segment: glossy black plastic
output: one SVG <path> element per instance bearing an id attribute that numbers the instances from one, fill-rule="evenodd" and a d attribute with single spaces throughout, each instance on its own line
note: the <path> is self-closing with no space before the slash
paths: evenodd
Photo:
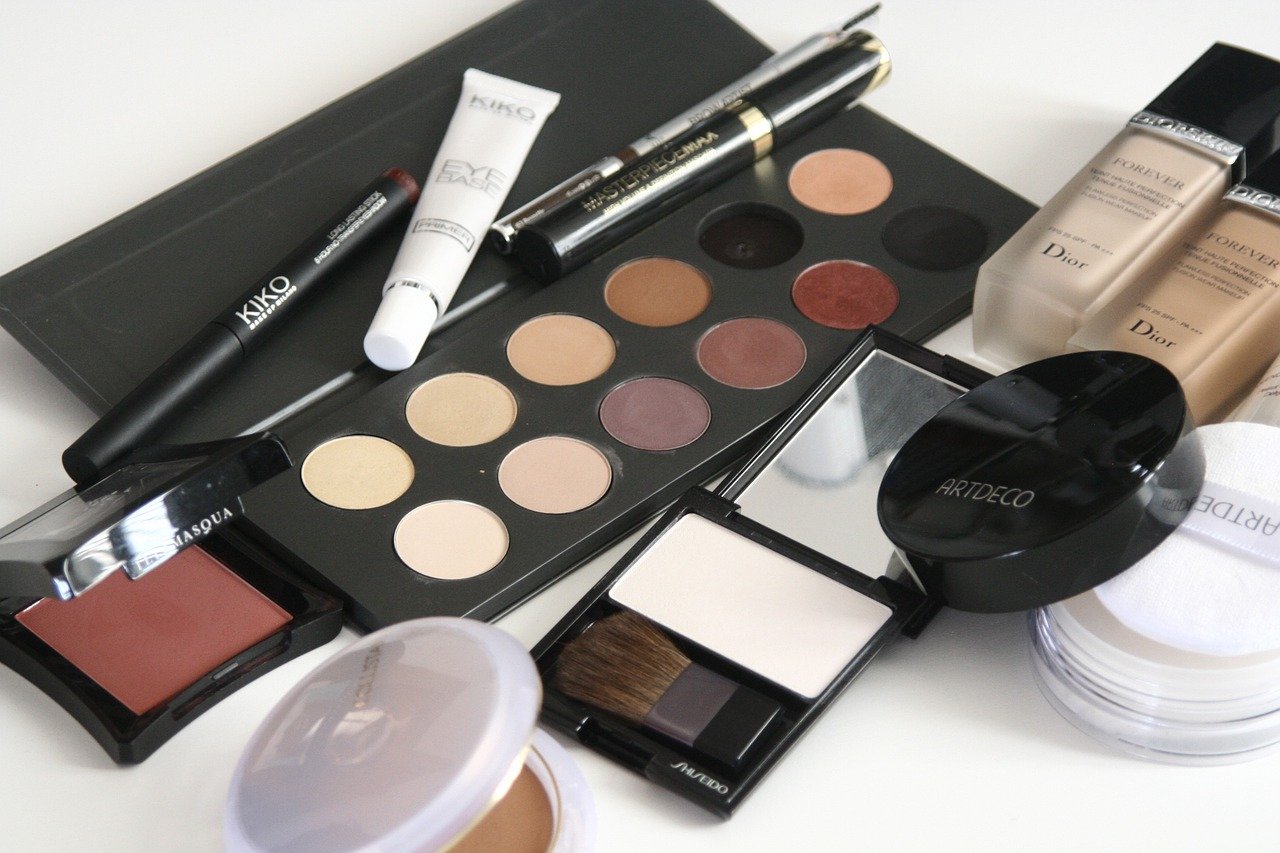
<path id="1" fill-rule="evenodd" d="M 1199 491 L 1203 477 L 1203 457 L 1179 383 L 1167 369 L 1141 356 L 1112 352 L 1087 352 L 1055 357 L 1029 364 L 988 381 L 945 407 L 904 445 L 884 475 L 878 501 L 880 525 L 907 560 L 925 590 L 952 607 L 977 612 L 1007 612 L 1035 608 L 1079 594 L 1115 576 L 1151 550 L 1181 522 Z"/>
<path id="2" fill-rule="evenodd" d="M 1245 169 L 1249 171 L 1280 146 L 1280 63 L 1268 57 L 1226 44 L 1216 42 L 1146 107 L 1150 112 L 1200 128 L 1245 147 Z"/>

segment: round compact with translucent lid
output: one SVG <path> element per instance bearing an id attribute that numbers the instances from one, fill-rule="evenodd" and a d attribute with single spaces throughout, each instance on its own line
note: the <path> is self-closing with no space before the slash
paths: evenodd
<path id="1" fill-rule="evenodd" d="M 226 843 L 232 851 L 340 851 L 362 849 L 397 851 L 494 851 L 498 853 L 567 853 L 592 849 L 596 829 L 592 799 L 581 773 L 556 741 L 535 727 L 541 700 L 540 681 L 532 659 L 518 641 L 496 627 L 466 619 L 428 617 L 374 632 L 321 665 L 281 701 L 253 736 L 233 776 L 226 814 Z"/>

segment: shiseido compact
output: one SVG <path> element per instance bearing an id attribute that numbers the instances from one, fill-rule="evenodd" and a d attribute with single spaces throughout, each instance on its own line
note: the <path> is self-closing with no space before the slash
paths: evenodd
<path id="1" fill-rule="evenodd" d="M 225 525 L 241 513 L 240 495 L 291 465 L 283 444 L 269 433 L 212 443 L 152 449 L 134 454 L 95 483 L 77 492 L 67 492 L 0 531 L 0 660 L 64 706 L 118 763 L 139 762 L 223 697 L 279 665 L 334 638 L 341 626 L 341 603 L 299 582 L 280 561 Z"/>
<path id="2" fill-rule="evenodd" d="M 545 683 L 544 719 L 612 759 L 722 816 L 729 816 L 814 719 L 885 645 L 899 635 L 916 636 L 944 604 L 985 612 L 1025 609 L 1062 598 L 1116 574 L 1175 526 L 1199 488 L 1201 461 L 1176 380 L 1152 361 L 1121 354 L 1087 354 L 1045 361 L 996 378 L 872 328 L 807 395 L 759 450 L 713 492 L 697 488 L 686 494 L 534 649 Z"/>
<path id="3" fill-rule="evenodd" d="M 945 405 L 985 378 L 985 374 L 873 328 L 811 389 L 762 447 L 714 491 L 691 489 L 533 650 L 545 681 L 544 719 L 596 750 L 720 815 L 729 816 L 805 729 L 882 647 L 900 634 L 916 635 L 941 605 L 914 587 L 876 523 L 875 502 L 883 470 L 903 442 Z"/>

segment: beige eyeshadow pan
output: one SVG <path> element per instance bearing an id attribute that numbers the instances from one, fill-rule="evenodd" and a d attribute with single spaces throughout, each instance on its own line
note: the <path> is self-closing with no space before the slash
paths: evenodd
<path id="1" fill-rule="evenodd" d="M 396 553 L 407 566 L 422 575 L 443 580 L 460 580 L 477 576 L 495 568 L 506 555 L 509 547 L 509 536 L 506 526 L 496 514 L 484 507 L 463 500 L 441 500 L 419 506 L 405 515 L 396 527 L 393 540 Z"/>
<path id="2" fill-rule="evenodd" d="M 411 395 L 406 405 L 406 418 L 413 431 L 426 440 L 446 446 L 465 447 L 488 443 L 505 434 L 515 422 L 518 410 L 515 398 L 505 385 L 489 377 L 472 373 L 452 373 L 433 378 L 419 386 Z"/>
<path id="3" fill-rule="evenodd" d="M 597 323 L 573 314 L 545 314 L 525 322 L 509 338 L 506 349 L 510 365 L 525 379 L 541 384 L 555 386 L 575 385 L 595 379 L 605 373 L 614 362 L 617 351 L 613 337 Z"/>
<path id="4" fill-rule="evenodd" d="M 612 481 L 612 466 L 602 452 L 587 442 L 564 436 L 548 436 L 526 442 L 512 450 L 501 463 L 498 472 L 499 485 L 508 498 L 521 507 L 536 512 L 551 514 L 564 514 L 579 511 L 594 504 L 604 496 Z"/>
<path id="5" fill-rule="evenodd" d="M 835 215 L 852 215 L 864 213 L 879 207 L 892 194 L 893 180 L 890 170 L 877 157 L 862 151 L 840 148 L 818 150 L 805 156 L 792 167 L 788 180 L 788 186 L 794 198 L 803 205 L 818 212 Z"/>
<path id="6" fill-rule="evenodd" d="M 310 452 L 304 461 L 301 470 L 302 484 L 311 495 L 325 504 L 342 509 L 370 509 L 391 503 L 407 491 L 414 479 L 414 465 L 407 453 L 395 443 L 379 437 L 367 435 L 349 435 L 327 441 Z"/>

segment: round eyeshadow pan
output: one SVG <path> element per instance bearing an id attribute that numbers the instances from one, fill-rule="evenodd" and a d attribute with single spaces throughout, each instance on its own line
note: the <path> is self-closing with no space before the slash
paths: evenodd
<path id="1" fill-rule="evenodd" d="M 924 271 L 944 271 L 956 269 L 977 261 L 986 249 L 989 237 L 986 227 L 972 216 L 954 208 L 941 205 L 922 205 L 905 210 L 891 218 L 882 231 L 882 243 L 891 256 L 905 264 Z"/>
<path id="2" fill-rule="evenodd" d="M 603 375 L 613 363 L 616 353 L 615 341 L 606 330 L 596 323 L 576 315 L 564 314 L 547 314 L 526 321 L 509 338 L 506 349 L 509 363 L 522 377 L 540 384 L 556 386 L 576 385 Z"/>
<path id="3" fill-rule="evenodd" d="M 612 272 L 605 284 L 604 297 L 609 308 L 623 319 L 641 326 L 664 327 L 678 325 L 693 319 L 702 313 L 710 302 L 712 293 L 710 279 L 701 271 L 685 262 L 663 257 L 646 257 L 624 263 Z"/>
<path id="4" fill-rule="evenodd" d="M 794 377 L 804 366 L 807 356 L 805 344 L 794 330 L 779 321 L 758 317 L 744 317 L 726 321 L 715 326 L 702 337 L 697 346 L 697 360 L 703 371 L 722 384 L 741 389 L 763 389 L 778 386 Z"/>
<path id="5" fill-rule="evenodd" d="M 515 398 L 503 384 L 486 376 L 470 373 L 453 373 L 436 377 L 420 385 L 411 395 L 406 405 L 405 416 L 413 431 L 426 440 L 446 446 L 461 447 L 480 445 L 494 440 L 507 432 L 515 422 L 518 410 Z"/>
<path id="6" fill-rule="evenodd" d="M 409 568 L 425 576 L 443 580 L 459 580 L 477 576 L 493 569 L 503 560 L 509 550 L 509 536 L 506 526 L 494 512 L 476 504 L 459 500 L 441 500 L 418 506 L 403 517 L 395 529 L 393 542 L 396 553 Z"/>
<path id="7" fill-rule="evenodd" d="M 873 266 L 852 260 L 830 260 L 815 265 L 803 271 L 796 279 L 792 288 L 793 303 L 804 315 L 815 322 L 829 327 L 846 330 L 861 329 L 871 324 L 884 322 L 894 313 L 899 303 L 898 287 L 887 274 Z"/>
<path id="8" fill-rule="evenodd" d="M 649 451 L 669 451 L 691 444 L 705 432 L 711 421 L 711 409 L 704 396 L 694 388 L 680 381 L 661 377 L 644 377 L 628 381 L 614 388 L 603 400 L 599 413 L 601 422 L 606 431 L 618 441 L 633 448 Z"/>
<path id="9" fill-rule="evenodd" d="M 777 207 L 758 203 L 740 203 L 721 208 L 704 219 L 699 232 L 699 245 L 711 258 L 730 266 L 745 269 L 762 269 L 776 266 L 795 256 L 803 245 L 803 229 L 794 217 Z"/>
<path id="10" fill-rule="evenodd" d="M 788 180 L 788 186 L 794 198 L 803 205 L 818 212 L 836 215 L 851 215 L 864 213 L 876 208 L 889 198 L 893 188 L 893 179 L 890 171 L 879 159 L 865 152 L 841 148 L 832 148 L 814 152 L 800 159 L 791 169 Z"/>
<path id="11" fill-rule="evenodd" d="M 318 500 L 335 508 L 360 510 L 383 506 L 397 499 L 407 491 L 414 479 L 414 465 L 407 453 L 395 443 L 379 437 L 367 435 L 349 435 L 328 441 L 311 450 L 301 466 L 301 480 L 307 491 Z"/>
<path id="12" fill-rule="evenodd" d="M 579 511 L 594 504 L 604 496 L 612 481 L 612 467 L 604 455 L 595 447 L 578 439 L 562 436 L 549 436 L 528 441 L 514 448 L 503 460 L 498 469 L 498 482 L 504 493 L 516 504 L 531 511 L 549 514 L 564 514 Z"/>

